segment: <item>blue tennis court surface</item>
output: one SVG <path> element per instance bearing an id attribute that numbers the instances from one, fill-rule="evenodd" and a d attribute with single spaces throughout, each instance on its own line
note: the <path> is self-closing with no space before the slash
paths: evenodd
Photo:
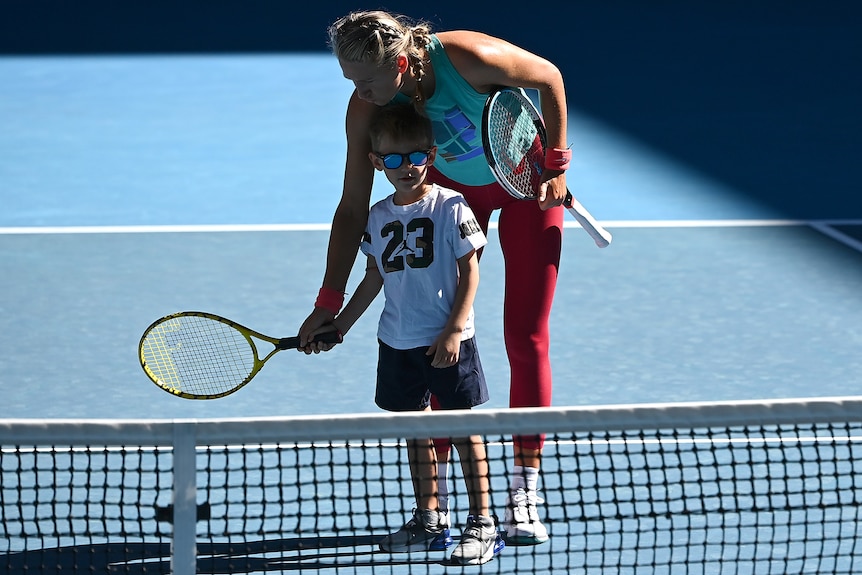
<path id="1" fill-rule="evenodd" d="M 336 0 L 289 13 L 287 3 L 177 3 L 58 3 L 48 0 L 8 5 L 0 19 L 0 404 L 4 441 L 0 454 L 5 570 L 72 570 L 73 564 L 99 572 L 167 572 L 171 546 L 184 563 L 196 538 L 199 572 L 445 572 L 437 556 L 376 553 L 376 537 L 402 524 L 412 491 L 398 447 L 347 449 L 345 444 L 290 444 L 313 425 L 311 420 L 209 420 L 205 418 L 379 412 L 373 403 L 378 302 L 335 351 L 315 357 L 284 351 L 246 388 L 223 400 L 196 402 L 174 398 L 152 385 L 137 364 L 139 334 L 157 317 L 187 308 L 219 313 L 270 335 L 292 335 L 308 312 L 322 277 L 329 223 L 342 185 L 344 104 L 351 89 L 329 54 L 290 52 L 323 48 L 325 23 L 356 5 Z M 484 3 L 443 3 L 424 11 L 437 28 L 463 27 L 491 31 L 554 59 L 564 68 L 570 102 L 570 140 L 576 153 L 568 184 L 579 199 L 615 234 L 612 247 L 600 251 L 569 218 L 552 325 L 556 406 L 726 400 L 721 411 L 695 407 L 697 429 L 672 406 L 567 411 L 558 423 L 566 433 L 546 446 L 541 488 L 551 542 L 532 548 L 510 546 L 482 571 L 505 573 L 858 573 L 860 428 L 858 403 L 812 402 L 753 410 L 745 399 L 858 395 L 862 362 L 862 210 L 858 201 L 859 99 L 860 11 L 854 2 L 570 3 L 553 8 L 564 34 L 489 14 Z M 490 408 L 506 406 L 508 374 L 502 339 L 502 257 L 492 228 L 476 305 L 479 342 L 491 389 Z M 493 507 L 502 514 L 511 446 L 491 444 Z M 92 418 L 88 423 L 29 423 L 51 448 L 14 440 L 27 424 L 5 418 Z M 167 53 L 244 48 L 271 54 L 176 55 Z M 452 494 L 456 524 L 467 514 L 462 492 Z M 202 418 L 117 424 L 113 418 Z M 315 422 L 330 431 L 347 422 L 328 416 Z M 592 422 L 598 432 L 570 434 L 570 426 Z M 186 507 L 170 529 L 170 503 Z M 194 524 L 195 502 L 211 520 Z M 789 425 L 762 424 L 792 413 Z M 415 11 L 416 6 L 396 1 L 389 8 Z M 516 415 L 478 410 L 474 417 Z M 812 424 L 827 412 L 835 424 Z M 381 179 L 375 197 L 389 193 Z"/>
<path id="2" fill-rule="evenodd" d="M 860 119 L 839 113 L 855 107 L 852 68 L 859 38 L 831 4 L 803 18 L 801 5 L 736 9 L 720 2 L 696 18 L 681 4 L 644 8 L 634 3 L 605 21 L 581 12 L 573 34 L 544 36 L 542 51 L 566 55 L 568 89 L 584 107 L 570 106 L 570 139 L 576 154 L 568 182 L 575 195 L 615 234 L 612 247 L 600 251 L 569 218 L 552 322 L 556 406 L 726 400 L 739 412 L 741 399 L 858 395 L 862 368 L 862 212 L 851 199 L 859 179 L 841 169 L 849 164 Z M 314 357 L 284 351 L 247 387 L 224 399 L 197 403 L 173 397 L 152 385 L 137 364 L 137 339 L 153 319 L 190 308 L 218 313 L 272 336 L 294 335 L 322 280 L 329 224 L 342 185 L 344 105 L 351 89 L 331 55 L 290 53 L 265 55 L 7 56 L 0 63 L 0 418 L 205 418 L 373 412 L 378 302 L 333 352 Z M 738 572 L 807 572 L 814 562 L 822 572 L 852 572 L 860 512 L 853 485 L 859 425 L 841 427 L 702 436 L 581 436 L 553 444 L 543 464 L 543 488 L 552 542 L 536 548 L 507 548 L 492 570 L 579 572 L 577 566 L 615 565 L 614 573 L 638 572 L 641 559 L 680 573 L 727 558 Z M 376 471 L 350 450 L 298 455 L 302 451 L 272 445 L 225 449 L 211 441 L 197 501 L 208 504 L 217 533 L 256 531 L 244 546 L 221 536 L 197 542 L 203 568 L 215 571 L 367 569 L 403 572 L 410 564 L 440 571 L 436 559 L 376 554 L 373 537 L 402 522 L 410 485 L 405 473 Z M 174 477 L 168 449 L 27 449 L 3 448 L 5 524 L 13 550 L 20 549 L 15 516 L 28 526 L 70 519 L 68 546 L 34 551 L 26 562 L 67 567 L 85 557 L 96 570 L 167 562 L 170 550 L 164 538 L 101 545 L 98 530 L 125 532 L 124 521 L 162 534 Z M 478 340 L 493 397 L 487 407 L 506 407 L 509 377 L 502 338 L 503 262 L 493 228 L 476 305 Z M 494 504 L 500 512 L 509 469 L 501 445 L 494 445 Z M 352 505 L 359 488 L 369 491 L 369 514 L 331 513 L 327 504 Z M 706 110 L 692 103 L 716 85 L 732 86 Z M 793 196 L 793 212 L 756 198 Z M 117 37 L 138 14 L 124 20 L 106 10 Z M 811 64 L 827 53 L 836 77 Z M 464 494 L 454 498 L 456 516 L 464 516 Z M 613 125 L 604 110 L 629 116 Z M 760 152 L 746 137 L 775 146 Z M 327 473 L 349 482 L 328 486 Z M 619 48 L 602 35 L 613 28 Z M 120 493 L 140 472 L 141 484 Z M 390 192 L 381 178 L 374 196 Z M 835 206 L 844 193 L 848 209 Z"/>
<path id="3" fill-rule="evenodd" d="M 227 399 L 194 403 L 170 396 L 149 383 L 137 363 L 137 340 L 150 321 L 187 308 L 221 314 L 271 336 L 293 336 L 309 311 L 322 278 L 329 223 L 340 193 L 344 154 L 343 111 L 350 89 L 332 57 L 324 54 L 255 56 L 11 57 L 0 59 L 0 203 L 0 381 L 3 391 L 3 417 L 219 417 L 373 411 L 376 311 L 371 309 L 337 350 L 316 357 L 287 352 L 271 360 L 253 383 Z M 660 153 L 576 109 L 570 109 L 570 135 L 576 154 L 568 185 L 584 205 L 615 234 L 613 246 L 601 251 L 569 219 L 553 317 L 554 403 L 558 405 L 852 395 L 859 393 L 862 368 L 862 256 L 858 231 L 862 213 L 842 213 L 843 222 L 811 226 L 792 221 L 747 194 Z M 508 375 L 501 335 L 502 261 L 494 230 L 482 261 L 482 282 L 476 306 L 479 343 L 491 387 L 491 407 L 506 406 Z M 375 196 L 389 194 L 386 181 L 378 181 Z"/>

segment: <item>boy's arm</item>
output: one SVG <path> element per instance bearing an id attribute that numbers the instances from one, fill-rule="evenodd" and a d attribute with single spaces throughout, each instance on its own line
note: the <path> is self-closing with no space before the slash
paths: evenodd
<path id="1" fill-rule="evenodd" d="M 478 257 L 475 250 L 471 251 L 458 259 L 459 279 L 452 309 L 445 327 L 434 343 L 429 348 L 427 355 L 434 355 L 431 366 L 440 368 L 449 367 L 458 363 L 460 349 L 461 337 L 472 307 L 479 282 L 479 268 Z"/>
<path id="2" fill-rule="evenodd" d="M 331 323 L 342 335 L 346 334 L 371 304 L 380 291 L 383 284 L 383 279 L 378 270 L 374 257 L 367 255 L 366 271 L 364 277 L 344 308 Z"/>

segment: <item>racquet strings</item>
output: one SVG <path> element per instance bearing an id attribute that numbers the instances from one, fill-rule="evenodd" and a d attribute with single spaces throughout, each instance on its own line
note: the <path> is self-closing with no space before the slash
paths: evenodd
<path id="1" fill-rule="evenodd" d="M 146 367 L 158 380 L 158 384 L 172 391 L 204 396 L 222 394 L 245 382 L 255 367 L 255 350 L 241 332 L 226 324 L 209 318 L 196 316 L 184 316 L 170 319 L 153 327 L 143 340 L 141 348 Z"/>
<path id="2" fill-rule="evenodd" d="M 495 170 L 508 182 L 515 191 L 526 199 L 535 198 L 541 179 L 541 171 L 544 158 L 544 146 L 533 116 L 525 109 L 524 104 L 516 94 L 510 91 L 505 91 L 498 94 L 489 111 L 488 122 L 488 132 L 489 144 L 495 160 Z"/>

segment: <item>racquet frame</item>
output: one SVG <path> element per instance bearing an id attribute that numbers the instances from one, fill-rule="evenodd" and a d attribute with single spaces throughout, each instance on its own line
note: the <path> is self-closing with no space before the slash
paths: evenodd
<path id="1" fill-rule="evenodd" d="M 538 110 L 521 88 L 502 87 L 494 90 L 486 101 L 483 112 L 482 123 L 482 131 L 483 147 L 488 164 L 498 183 L 511 195 L 519 199 L 535 200 L 538 189 L 520 189 L 510 181 L 507 171 L 503 166 L 512 163 L 504 151 L 496 149 L 494 140 L 490 137 L 491 123 L 491 116 L 496 107 L 500 105 L 500 98 L 512 97 L 519 101 L 521 110 L 529 115 L 541 143 L 543 155 L 547 147 L 547 135 L 544 122 Z M 593 239 L 599 248 L 607 247 L 612 240 L 611 234 L 598 223 L 594 218 L 573 196 L 568 190 L 563 204 L 575 218 L 581 226 Z M 543 168 L 543 161 L 524 168 L 535 169 L 540 175 Z M 509 143 L 495 142 L 500 145 L 508 145 Z"/>
<path id="2" fill-rule="evenodd" d="M 160 388 L 176 396 L 187 399 L 214 399 L 230 395 L 243 387 L 253 379 L 269 359 L 278 352 L 287 349 L 300 349 L 300 336 L 281 338 L 270 337 L 226 318 L 211 313 L 195 311 L 185 311 L 165 316 L 155 321 L 144 331 L 138 346 L 138 355 L 141 366 L 148 377 Z M 151 369 L 146 356 L 155 356 L 159 359 L 170 361 L 169 350 L 159 349 L 154 351 L 154 347 L 162 348 L 166 346 L 158 345 L 159 331 L 173 322 L 181 322 L 183 318 L 197 317 L 219 322 L 241 334 L 247 342 L 253 354 L 253 365 L 248 375 L 233 387 L 216 393 L 200 393 L 192 392 L 165 380 L 157 373 L 158 369 Z M 333 331 L 318 335 L 314 340 L 328 343 L 342 343 L 341 334 Z M 274 348 L 261 360 L 255 339 L 272 344 Z"/>

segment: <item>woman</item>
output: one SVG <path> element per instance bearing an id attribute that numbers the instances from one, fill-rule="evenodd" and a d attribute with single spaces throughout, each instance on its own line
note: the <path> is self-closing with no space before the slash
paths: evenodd
<path id="1" fill-rule="evenodd" d="M 486 233 L 492 212 L 499 208 L 498 231 L 505 262 L 504 336 L 511 372 L 510 407 L 545 407 L 551 404 L 552 381 L 549 354 L 549 317 L 557 278 L 562 238 L 563 209 L 559 207 L 566 195 L 565 168 L 571 155 L 566 144 L 567 113 L 564 83 L 559 69 L 545 59 L 498 38 L 471 31 L 446 31 L 433 34 L 429 25 L 382 11 L 359 11 L 338 19 L 329 29 L 329 44 L 346 78 L 355 84 L 346 113 L 347 156 L 342 196 L 333 219 L 324 280 L 314 308 L 299 331 L 307 352 L 325 350 L 332 346 L 308 343 L 315 331 L 335 318 L 343 303 L 344 293 L 368 216 L 374 173 L 367 156 L 372 152 L 368 128 L 375 109 L 392 101 L 412 101 L 416 109 L 432 119 L 438 155 L 437 163 L 429 169 L 429 180 L 462 193 Z M 481 113 L 489 93 L 497 86 L 517 86 L 538 91 L 547 131 L 548 154 L 537 201 L 518 200 L 508 195 L 496 182 L 485 159 L 481 139 Z M 536 493 L 544 436 L 515 436 L 514 441 L 514 466 L 504 522 L 509 544 L 536 544 L 548 541 L 548 534 L 538 515 L 536 504 L 543 502 Z M 440 481 L 441 510 L 447 508 L 446 481 Z M 449 446 L 438 446 L 442 456 L 439 461 L 447 462 Z M 446 463 L 441 463 L 439 477 L 446 478 Z"/>

